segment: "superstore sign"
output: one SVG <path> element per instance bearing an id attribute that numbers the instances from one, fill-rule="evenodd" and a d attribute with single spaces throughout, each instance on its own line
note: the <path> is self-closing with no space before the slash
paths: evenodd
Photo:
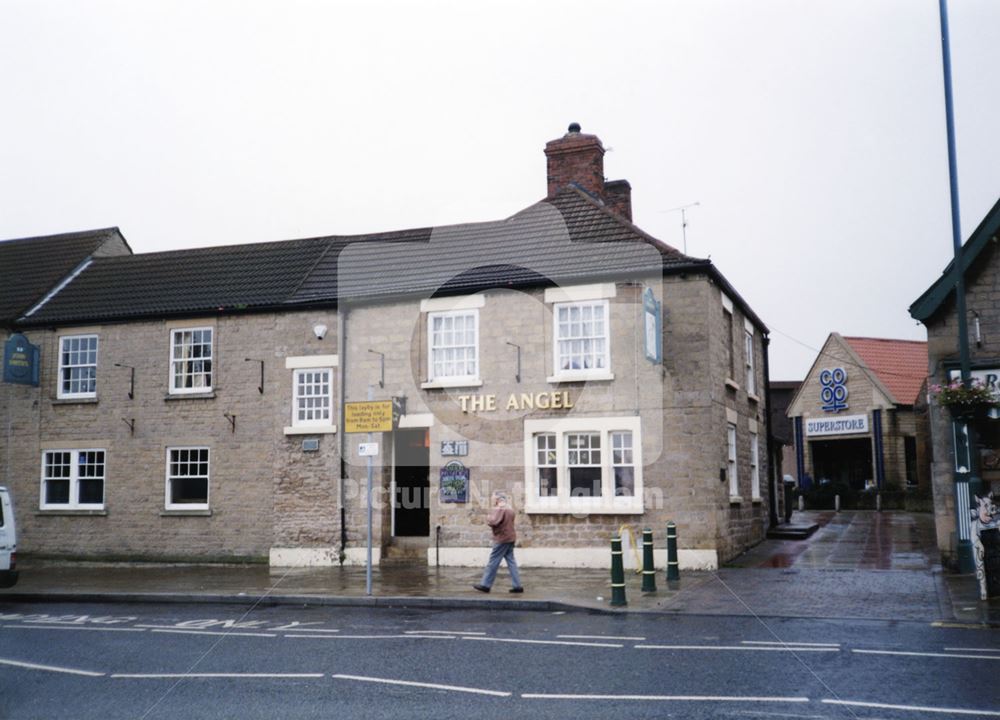
<path id="1" fill-rule="evenodd" d="M 836 418 L 826 418 L 806 419 L 806 436 L 841 435 L 865 433 L 869 432 L 868 416 L 863 414 L 848 416 L 844 416 Z"/>

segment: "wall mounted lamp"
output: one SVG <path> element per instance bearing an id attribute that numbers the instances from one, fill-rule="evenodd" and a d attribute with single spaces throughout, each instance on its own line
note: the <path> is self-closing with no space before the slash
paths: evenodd
<path id="1" fill-rule="evenodd" d="M 383 353 L 369 349 L 368 351 L 369 353 L 378 355 L 380 358 L 380 372 L 379 387 L 384 389 L 384 381 L 385 357 Z"/>
<path id="2" fill-rule="evenodd" d="M 516 349 L 516 368 L 515 379 L 517 383 L 521 383 L 521 347 L 518 345 L 507 340 L 506 344 Z"/>

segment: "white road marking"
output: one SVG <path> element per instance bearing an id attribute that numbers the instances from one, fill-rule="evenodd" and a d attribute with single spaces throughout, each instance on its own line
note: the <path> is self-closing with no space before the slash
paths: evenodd
<path id="1" fill-rule="evenodd" d="M 980 660 L 1000 660 L 1000 655 L 995 656 L 987 655 L 969 655 L 953 653 L 920 652 L 912 651 L 867 650 L 854 649 L 853 653 L 861 654 L 884 655 L 951 658 L 977 659 Z"/>
<path id="2" fill-rule="evenodd" d="M 683 645 L 635 645 L 635 649 L 689 650 L 726 651 L 760 651 L 783 652 L 838 652 L 840 648 L 834 647 L 777 646 L 757 646 L 741 645 L 737 646 Z"/>
<path id="3" fill-rule="evenodd" d="M 646 637 L 638 636 L 613 636 L 591 635 L 577 635 L 561 634 L 556 636 L 558 638 L 573 639 L 585 639 L 608 640 L 638 641 L 642 641 L 646 640 Z"/>
<path id="4" fill-rule="evenodd" d="M 1000 717 L 1000 711 L 982 710 L 955 708 L 940 708 L 921 706 L 913 706 L 840 700 L 824 699 L 820 701 L 825 704 L 855 707 L 862 707 L 880 709 L 949 714 L 971 715 Z"/>
<path id="5" fill-rule="evenodd" d="M 252 633 L 242 632 L 220 631 L 189 630 L 173 629 L 154 629 L 150 632 L 157 633 L 190 634 L 195 635 L 248 637 L 260 637 L 273 638 L 278 636 L 272 633 Z"/>
<path id="6" fill-rule="evenodd" d="M 381 678 L 340 674 L 333 674 L 331 678 L 377 683 L 445 690 L 459 692 L 488 695 L 499 697 L 510 697 L 512 693 L 484 689 L 450 685 L 409 681 Z"/>
<path id="7" fill-rule="evenodd" d="M 547 640 L 518 639 L 510 638 L 477 637 L 463 637 L 462 640 L 472 640 L 498 642 L 551 645 L 597 647 L 622 648 L 623 644 L 609 643 L 583 642 L 571 641 Z"/>
<path id="8" fill-rule="evenodd" d="M 27 669 L 39 670 L 53 672 L 85 676 L 90 677 L 102 677 L 106 673 L 88 671 L 70 668 L 37 664 L 5 659 L 0 659 L 0 665 L 5 665 Z"/>
<path id="9" fill-rule="evenodd" d="M 124 628 L 102 627 L 66 626 L 32 625 L 4 625 L 3 628 L 16 629 L 49 630 L 75 630 L 90 631 L 113 632 L 145 632 L 145 630 L 140 628 Z"/>
<path id="10" fill-rule="evenodd" d="M 521 693 L 520 698 L 527 699 L 558 700 L 622 700 L 655 701 L 717 702 L 750 702 L 773 703 L 808 703 L 810 699 L 803 697 L 732 696 L 632 695 L 602 694 L 557 694 L 535 693 Z"/>
<path id="11" fill-rule="evenodd" d="M 324 673 L 175 673 L 171 674 L 165 673 L 154 674 L 126 673 L 117 673 L 109 675 L 111 678 L 118 679 L 211 679 L 219 678 L 240 679 L 297 679 L 324 678 Z"/>
<path id="12" fill-rule="evenodd" d="M 805 647 L 830 648 L 839 648 L 840 644 L 830 643 L 815 643 L 795 642 L 773 641 L 741 641 L 741 644 L 751 645 L 772 646 L 785 646 L 798 648 Z"/>
<path id="13" fill-rule="evenodd" d="M 379 639 L 434 639 L 453 640 L 457 637 L 448 635 L 414 635 L 402 634 L 380 635 L 313 635 L 302 633 L 304 634 L 285 634 L 284 637 L 289 638 L 300 638 L 323 639 L 335 640 L 350 639 L 366 639 L 370 640 Z M 470 639 L 480 639 L 478 638 L 467 638 Z"/>
<path id="14" fill-rule="evenodd" d="M 982 648 L 960 647 L 945 647 L 944 650 L 946 651 L 963 652 L 993 652 L 1000 653 L 1000 648 Z"/>
<path id="15" fill-rule="evenodd" d="M 410 631 L 405 631 L 405 634 L 414 634 L 418 635 L 433 634 L 457 635 L 462 636 L 483 636 L 487 634 L 484 632 L 456 631 L 430 630 L 423 631 L 412 630 Z"/>

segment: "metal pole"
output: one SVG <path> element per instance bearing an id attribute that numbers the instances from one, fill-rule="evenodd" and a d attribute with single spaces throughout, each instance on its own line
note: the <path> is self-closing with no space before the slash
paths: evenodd
<path id="1" fill-rule="evenodd" d="M 962 383 L 968 387 L 971 379 L 971 362 L 969 353 L 966 303 L 957 168 L 957 158 L 955 136 L 947 0 L 939 0 L 939 7 L 945 99 L 945 105 L 951 205 L 952 235 L 954 254 L 953 272 L 955 276 L 955 287 L 958 341 Z M 965 530 L 968 526 L 967 517 L 971 508 L 971 499 L 978 486 L 975 448 L 970 448 L 970 462 L 966 473 L 955 472 L 959 571 L 963 573 L 973 572 L 974 566 L 971 541 Z"/>
<path id="2" fill-rule="evenodd" d="M 367 556 L 366 579 L 366 595 L 372 595 L 372 567 L 373 523 L 372 495 L 373 489 L 373 459 L 371 455 L 368 455 L 367 460 Z M 368 384 L 367 400 L 372 401 L 374 396 L 373 386 Z M 367 439 L 370 444 L 372 441 L 372 433 L 368 433 Z"/>

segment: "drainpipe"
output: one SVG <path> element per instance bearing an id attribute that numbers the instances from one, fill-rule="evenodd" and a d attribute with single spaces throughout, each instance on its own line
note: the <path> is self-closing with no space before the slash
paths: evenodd
<path id="1" fill-rule="evenodd" d="M 346 347 L 347 325 L 349 310 L 346 302 L 340 301 L 337 306 L 338 320 L 338 342 L 337 349 L 339 357 L 338 387 L 339 409 L 338 407 L 339 421 L 338 443 L 339 475 L 340 541 L 339 563 L 343 565 L 346 559 L 347 532 L 346 528 L 345 485 L 347 478 L 347 465 L 345 461 L 345 434 L 344 430 L 345 414 L 345 401 L 347 361 Z"/>
<path id="2" fill-rule="evenodd" d="M 776 527 L 779 523 L 777 509 L 777 479 L 775 473 L 772 429 L 771 424 L 771 394 L 769 364 L 769 336 L 765 334 L 763 340 L 764 377 L 765 389 L 765 409 L 764 420 L 766 427 L 766 441 L 769 483 L 769 519 L 770 527 Z"/>

